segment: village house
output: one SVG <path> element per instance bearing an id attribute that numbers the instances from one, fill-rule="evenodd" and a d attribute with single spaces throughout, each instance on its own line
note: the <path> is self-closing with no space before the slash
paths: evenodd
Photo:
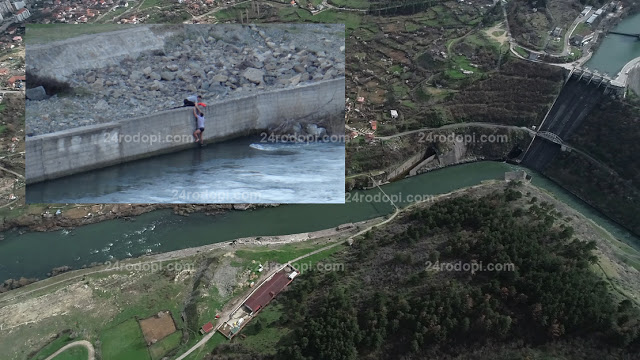
<path id="1" fill-rule="evenodd" d="M 9 78 L 7 82 L 9 86 L 14 88 L 18 88 L 22 86 L 22 82 L 26 80 L 25 74 L 20 76 L 13 76 Z"/>

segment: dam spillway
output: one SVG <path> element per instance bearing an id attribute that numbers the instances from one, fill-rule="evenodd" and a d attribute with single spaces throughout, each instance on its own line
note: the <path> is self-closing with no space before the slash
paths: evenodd
<path id="1" fill-rule="evenodd" d="M 538 130 L 554 134 L 565 142 L 577 128 L 588 114 L 600 101 L 607 91 L 606 87 L 599 86 L 598 82 L 586 81 L 578 76 L 572 76 L 563 87 L 555 102 Z M 555 156 L 561 152 L 561 145 L 537 135 L 522 160 L 523 165 L 542 172 Z"/>

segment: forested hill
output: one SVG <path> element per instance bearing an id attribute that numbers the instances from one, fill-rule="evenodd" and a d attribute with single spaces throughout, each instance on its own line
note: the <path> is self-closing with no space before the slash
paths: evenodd
<path id="1" fill-rule="evenodd" d="M 445 200 L 407 214 L 383 229 L 368 233 L 348 250 L 337 254 L 331 261 L 347 264 L 344 272 L 309 272 L 302 276 L 275 303 L 285 311 L 265 329 L 258 321 L 261 331 L 288 334 L 277 341 L 274 354 L 267 355 L 249 351 L 240 339 L 235 344 L 219 347 L 210 359 L 266 358 L 271 359 L 538 359 L 637 359 L 640 352 L 639 311 L 632 301 L 613 294 L 607 282 L 595 270 L 595 243 L 579 240 L 565 218 L 551 204 L 540 201 L 523 188 L 512 186 L 479 197 L 465 196 Z M 503 271 L 451 271 L 448 264 L 459 262 L 501 266 Z"/>

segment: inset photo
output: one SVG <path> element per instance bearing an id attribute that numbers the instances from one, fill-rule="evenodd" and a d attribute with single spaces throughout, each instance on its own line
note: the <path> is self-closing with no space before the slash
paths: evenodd
<path id="1" fill-rule="evenodd" d="M 25 115 L 26 203 L 345 203 L 345 28 L 343 24 L 191 25 L 80 25 L 52 24 L 26 27 L 25 39 L 26 95 Z"/>

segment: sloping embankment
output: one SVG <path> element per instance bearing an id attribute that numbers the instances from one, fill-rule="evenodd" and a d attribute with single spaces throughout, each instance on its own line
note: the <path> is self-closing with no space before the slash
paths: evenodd
<path id="1" fill-rule="evenodd" d="M 26 45 L 25 60 L 27 72 L 54 77 L 63 80 L 78 70 L 94 69 L 119 63 L 123 58 L 129 57 L 134 58 L 143 52 L 163 49 L 165 44 L 165 38 L 173 34 L 173 30 L 162 30 L 151 25 L 144 25 L 117 31 L 111 31 L 100 34 L 83 35 L 60 41 L 43 44 Z M 38 64 L 37 68 L 32 64 Z"/>

